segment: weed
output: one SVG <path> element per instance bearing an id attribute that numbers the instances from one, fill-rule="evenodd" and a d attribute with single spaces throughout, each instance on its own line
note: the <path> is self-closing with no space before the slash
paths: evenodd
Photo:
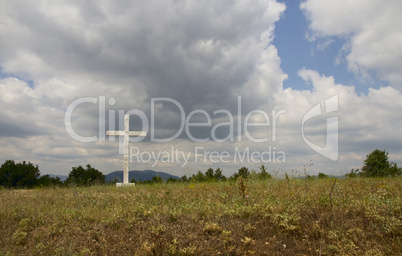
<path id="1" fill-rule="evenodd" d="M 247 180 L 243 177 L 238 177 L 237 181 L 195 183 L 190 187 L 185 183 L 157 184 L 150 186 L 138 186 L 131 188 L 118 188 L 110 186 L 59 188 L 47 188 L 32 190 L 16 190 L 0 189 L 0 255 L 150 255 L 267 255 L 317 255 L 400 255 L 402 201 L 401 196 L 401 178 L 382 178 L 370 179 L 358 177 L 354 179 L 313 179 L 306 181 L 302 179 L 283 180 L 273 179 L 255 179 Z"/>
<path id="2" fill-rule="evenodd" d="M 204 228 L 203 231 L 205 233 L 212 235 L 216 235 L 222 233 L 222 228 L 218 225 L 220 224 L 214 223 L 207 223 Z"/>
<path id="3" fill-rule="evenodd" d="M 247 195 L 247 180 L 246 180 L 241 176 L 240 176 L 237 181 L 239 193 L 243 199 L 245 199 Z"/>

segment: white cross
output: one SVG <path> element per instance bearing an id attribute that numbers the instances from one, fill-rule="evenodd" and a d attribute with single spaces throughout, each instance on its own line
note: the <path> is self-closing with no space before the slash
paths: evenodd
<path id="1" fill-rule="evenodd" d="M 140 137 L 138 136 L 145 137 L 148 133 L 144 131 L 129 131 L 129 114 L 125 114 L 124 117 L 124 131 L 107 131 L 107 136 L 124 136 L 124 166 L 123 164 L 124 170 L 124 174 L 123 183 L 118 183 L 115 185 L 119 186 L 131 184 L 129 182 L 128 164 L 129 144 L 129 136 L 131 136 Z"/>

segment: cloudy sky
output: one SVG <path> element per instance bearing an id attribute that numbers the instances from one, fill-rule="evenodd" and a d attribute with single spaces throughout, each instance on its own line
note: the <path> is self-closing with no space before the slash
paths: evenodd
<path id="1" fill-rule="evenodd" d="M 130 130 L 148 130 L 147 137 L 131 140 L 132 154 L 130 169 L 163 171 L 180 176 L 219 167 L 229 176 L 243 165 L 256 170 L 262 163 L 271 171 L 301 173 L 308 164 L 310 174 L 324 173 L 338 175 L 360 167 L 367 154 L 376 148 L 389 150 L 390 160 L 402 164 L 402 103 L 401 99 L 402 81 L 402 2 L 398 0 L 338 0 L 277 1 L 273 0 L 205 1 L 111 1 L 42 1 L 6 0 L 0 2 L 0 160 L 30 161 L 38 165 L 42 173 L 67 175 L 73 166 L 90 164 L 104 173 L 122 169 L 123 156 L 119 154 L 120 141 L 105 137 L 105 130 L 123 130 L 122 114 L 131 111 Z"/>

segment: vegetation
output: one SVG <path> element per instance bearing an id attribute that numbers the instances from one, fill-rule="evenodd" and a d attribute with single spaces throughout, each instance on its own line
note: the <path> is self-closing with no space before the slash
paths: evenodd
<path id="1" fill-rule="evenodd" d="M 351 178 L 355 178 L 362 175 L 360 175 L 360 170 L 358 169 L 353 169 L 352 167 L 352 171 L 351 169 L 350 173 L 345 174 L 346 177 Z"/>
<path id="2" fill-rule="evenodd" d="M 134 181 L 140 186 L 120 188 L 103 185 L 105 176 L 90 165 L 73 167 L 65 183 L 48 175 L 41 176 L 38 166 L 24 162 L 16 164 L 13 160 L 6 161 L 0 168 L 0 255 L 208 255 L 400 255 L 402 222 L 401 177 L 378 178 L 378 176 L 391 176 L 400 175 L 400 169 L 393 163 L 388 163 L 388 153 L 374 151 L 366 157 L 362 171 L 353 170 L 347 176 L 355 179 L 334 179 L 321 172 L 316 177 L 308 175 L 307 169 L 311 162 L 304 166 L 305 179 L 293 179 L 286 172 L 283 180 L 273 178 L 264 165 L 260 166 L 259 172 L 242 167 L 229 178 L 224 177 L 221 169 L 208 169 L 205 173 L 198 171 L 191 176 L 163 181 L 159 175 L 148 181 Z M 36 188 L 29 190 L 22 190 L 17 188 Z"/>
<path id="3" fill-rule="evenodd" d="M 364 164 L 362 168 L 362 175 L 368 177 L 377 177 L 392 176 L 401 175 L 402 171 L 401 168 L 397 167 L 396 163 L 391 162 L 393 163 L 390 164 L 388 158 L 388 152 L 382 151 L 378 149 L 377 149 L 368 154 L 366 160 L 365 158 Z"/>
<path id="4" fill-rule="evenodd" d="M 64 184 L 59 177 L 51 177 L 50 175 L 46 174 L 47 175 L 40 176 L 38 180 L 39 185 L 43 187 L 50 187 L 63 186 Z"/>
<path id="5" fill-rule="evenodd" d="M 241 176 L 236 180 L 222 182 L 160 183 L 149 186 L 140 186 L 121 188 L 109 186 L 42 188 L 27 190 L 0 189 L 0 255 L 401 255 L 402 206 L 401 177 L 390 178 L 320 179 L 261 180 L 257 179 L 245 179 Z"/>
<path id="6" fill-rule="evenodd" d="M 66 184 L 71 184 L 79 186 L 87 186 L 97 184 L 103 184 L 105 181 L 105 177 L 101 172 L 94 168 L 89 164 L 88 164 L 85 170 L 81 165 L 77 167 L 73 167 L 71 172 L 70 172 L 68 177 L 66 180 Z"/>
<path id="7" fill-rule="evenodd" d="M 399 168 L 396 163 L 392 162 L 390 163 L 388 159 L 388 151 L 376 149 L 367 155 L 361 170 L 357 169 L 352 169 L 351 172 L 344 175 L 350 178 L 354 178 L 359 176 L 364 177 L 381 177 L 394 176 L 398 176 L 402 175 L 402 168 Z"/>
<path id="8" fill-rule="evenodd" d="M 0 168 L 0 185 L 9 188 L 15 187 L 18 188 L 32 188 L 38 184 L 38 177 L 40 176 L 40 172 L 37 165 L 35 167 L 31 162 L 26 163 L 25 161 L 16 164 L 13 160 L 7 160 Z"/>
<path id="9" fill-rule="evenodd" d="M 104 184 L 105 180 L 105 176 L 95 168 L 88 164 L 85 169 L 81 166 L 73 167 L 65 183 L 58 177 L 51 177 L 49 174 L 41 176 L 38 165 L 35 165 L 29 162 L 24 161 L 20 163 L 15 163 L 14 160 L 6 160 L 4 164 L 1 165 L 0 170 L 0 187 L 9 188 L 23 188 L 46 187 L 58 187 L 66 185 L 84 186 L 89 185 Z"/>
<path id="10" fill-rule="evenodd" d="M 328 178 L 329 176 L 323 173 L 319 172 L 318 176 L 316 177 L 321 178 Z"/>
<path id="11" fill-rule="evenodd" d="M 105 176 L 99 171 L 89 164 L 84 168 L 80 166 L 72 168 L 67 179 L 64 183 L 58 178 L 51 177 L 48 175 L 40 176 L 40 172 L 37 165 L 35 166 L 31 163 L 22 162 L 17 164 L 12 160 L 7 160 L 0 168 L 0 187 L 13 188 L 53 187 L 68 186 L 87 186 L 105 184 Z M 235 181 L 241 178 L 246 182 L 250 179 L 253 180 L 264 180 L 271 179 L 272 175 L 267 172 L 267 168 L 263 165 L 261 165 L 258 172 L 254 170 L 249 171 L 248 167 L 242 167 L 229 178 L 225 176 L 220 168 L 215 169 L 209 168 L 205 173 L 198 171 L 189 178 L 185 175 L 178 179 L 169 178 L 166 182 L 160 176 L 155 176 L 150 180 L 143 181 L 132 179 L 131 182 L 140 184 L 178 183 L 207 182 L 222 182 L 228 180 Z M 388 152 L 382 151 L 377 149 L 368 154 L 361 171 L 358 169 L 353 169 L 344 176 L 351 178 L 360 176 L 365 177 L 375 177 L 398 176 L 402 175 L 402 168 L 399 168 L 396 163 L 388 161 Z M 311 161 L 303 166 L 304 177 L 308 179 L 317 178 L 308 174 L 308 168 L 312 165 Z M 320 172 L 317 177 L 323 179 L 330 177 Z M 289 181 L 289 175 L 285 172 L 285 179 Z M 117 179 L 110 183 L 115 184 Z"/>
<path id="12" fill-rule="evenodd" d="M 267 171 L 266 167 L 263 165 L 262 164 L 259 168 L 261 172 L 260 171 L 259 178 L 259 179 L 264 180 L 272 178 L 272 177 Z"/>

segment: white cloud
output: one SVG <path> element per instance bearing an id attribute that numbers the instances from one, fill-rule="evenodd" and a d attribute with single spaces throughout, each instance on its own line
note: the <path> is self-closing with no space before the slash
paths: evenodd
<path id="1" fill-rule="evenodd" d="M 43 173 L 67 174 L 72 166 L 91 164 L 105 173 L 121 168 L 122 155 L 118 155 L 118 142 L 80 143 L 69 137 L 65 129 L 64 118 L 66 107 L 78 97 L 106 97 L 106 111 L 113 110 L 117 119 L 110 122 L 118 127 L 118 110 L 138 109 L 150 117 L 151 97 L 171 97 L 182 105 L 187 115 L 194 109 L 204 109 L 211 115 L 213 126 L 220 120 L 227 121 L 227 116 L 212 115 L 214 111 L 223 109 L 237 115 L 237 96 L 241 94 L 243 117 L 252 110 L 261 109 L 270 115 L 271 127 L 251 129 L 256 139 L 268 134 L 269 143 L 252 143 L 242 134 L 243 141 L 219 143 L 214 142 L 194 143 L 183 136 L 169 143 L 152 143 L 147 140 L 131 144 L 147 151 L 170 150 L 171 146 L 183 151 L 194 153 L 195 147 L 204 147 L 205 151 L 234 152 L 236 147 L 242 150 L 249 147 L 251 151 L 265 151 L 270 146 L 286 153 L 287 161 L 285 165 L 269 164 L 268 168 L 290 170 L 313 160 L 315 171 L 338 173 L 359 164 L 361 154 L 366 154 L 376 146 L 399 152 L 398 143 L 401 139 L 394 129 L 401 126 L 399 114 L 402 110 L 398 100 L 401 95 L 395 86 L 369 90 L 368 95 L 357 95 L 354 87 L 337 84 L 334 78 L 321 75 L 316 71 L 304 69 L 298 73 L 311 86 L 311 90 L 282 89 L 282 82 L 287 76 L 280 68 L 281 60 L 273 43 L 275 24 L 286 7 L 274 1 L 241 1 L 233 2 L 201 1 L 165 1 L 131 2 L 99 1 L 91 5 L 77 1 L 40 1 L 35 6 L 21 0 L 0 2 L 0 33 L 5 36 L 0 40 L 0 63 L 2 72 L 9 76 L 0 80 L 1 133 L 0 138 L 2 159 L 28 160 L 38 164 Z M 335 94 L 339 94 L 340 161 L 335 163 L 315 153 L 304 142 L 301 135 L 301 119 L 309 109 Z M 326 9 L 317 2 L 305 2 L 305 10 L 311 12 L 312 28 L 324 35 L 350 36 L 352 44 L 348 59 L 350 65 L 357 63 L 360 73 L 362 68 L 374 69 L 387 75 L 395 74 L 384 67 L 392 65 L 396 57 L 375 65 L 360 59 L 358 39 L 366 31 L 366 25 L 360 23 L 349 26 L 354 20 L 333 25 L 335 16 L 323 15 L 330 20 L 316 25 L 315 6 Z M 73 111 L 73 129 L 82 136 L 98 136 L 99 106 L 90 103 L 80 105 Z M 245 164 L 254 169 L 260 164 L 234 163 L 222 165 L 210 162 L 193 162 L 188 165 L 162 163 L 155 168 L 181 176 L 189 171 L 204 170 L 210 166 L 223 168 L 226 175 Z M 180 118 L 176 107 L 161 103 L 158 107 L 157 126 L 153 132 L 160 136 L 176 133 Z M 307 137 L 321 145 L 325 141 L 326 115 L 306 123 Z M 278 118 L 276 140 L 273 141 L 272 111 L 287 110 Z M 191 130 L 199 138 L 211 137 L 211 130 Z M 148 163 L 134 163 L 131 169 L 150 169 Z M 129 128 L 136 129 L 140 126 L 137 117 L 134 124 Z M 115 98 L 116 105 L 107 104 L 109 98 Z M 359 15 L 365 18 L 370 9 Z M 237 122 L 234 127 L 235 137 L 238 129 Z M 332 41 L 326 40 L 323 49 Z M 222 137 L 228 135 L 223 128 Z M 338 5 L 333 2 L 336 14 Z M 400 46 L 390 45 L 395 50 Z M 106 127 L 110 123 L 106 116 Z"/>
<path id="2" fill-rule="evenodd" d="M 229 3 L 210 1 L 187 1 L 179 3 L 172 1 L 125 2 L 101 1 L 91 4 L 74 1 L 61 1 L 55 2 L 39 1 L 33 6 L 27 1 L 1 1 L 0 15 L 2 19 L 0 33 L 4 36 L 0 43 L 0 63 L 2 72 L 13 78 L 1 79 L 2 93 L 0 103 L 6 111 L 2 113 L 2 141 L 17 144 L 12 152 L 4 152 L 3 158 L 34 159 L 48 166 L 56 159 L 69 157 L 76 160 L 82 158 L 99 160 L 101 166 L 109 166 L 108 160 L 96 157 L 99 152 L 94 145 L 77 143 L 67 136 L 64 125 L 64 111 L 71 102 L 80 97 L 98 97 L 105 94 L 106 99 L 115 98 L 117 103 L 113 106 L 107 105 L 105 110 L 121 110 L 139 109 L 149 115 L 150 97 L 170 97 L 179 101 L 188 112 L 196 108 L 207 107 L 212 110 L 224 108 L 232 111 L 231 106 L 239 92 L 249 95 L 245 105 L 251 107 L 267 99 L 262 95 L 280 88 L 283 79 L 275 47 L 271 46 L 274 24 L 285 9 L 284 5 L 275 1 L 240 1 Z M 73 111 L 73 128 L 82 136 L 98 135 L 98 106 L 94 104 L 82 104 Z M 159 117 L 161 126 L 156 128 L 162 133 L 175 125 L 176 118 L 171 118 L 175 110 L 164 108 L 166 114 Z M 64 160 L 60 167 L 65 169 L 74 160 Z M 247 92 L 256 89 L 261 93 L 256 95 Z M 44 166 L 45 171 L 59 171 Z M 33 85 L 26 84 L 27 80 L 33 80 Z"/>
<path id="3" fill-rule="evenodd" d="M 402 19 L 400 12 L 402 6 L 402 2 L 397 0 L 380 1 L 372 0 L 342 1 L 320 0 L 307 0 L 301 4 L 301 8 L 305 13 L 310 22 L 310 28 L 315 33 L 314 37 L 325 37 L 338 36 L 346 39 L 349 50 L 346 57 L 348 63 L 349 69 L 365 78 L 370 78 L 370 72 L 374 71 L 380 79 L 388 81 L 394 86 L 400 89 L 402 88 L 402 76 L 400 72 L 402 68 Z"/>
<path id="4" fill-rule="evenodd" d="M 331 169 L 333 173 L 345 173 L 353 167 L 360 167 L 362 162 L 358 155 L 363 157 L 376 148 L 385 149 L 397 155 L 402 153 L 399 147 L 402 136 L 396 129 L 402 125 L 400 114 L 402 110 L 402 103 L 397 99 L 402 96 L 399 91 L 391 87 L 385 87 L 377 89 L 370 88 L 368 95 L 358 95 L 353 86 L 346 86 L 335 82 L 334 78 L 321 75 L 316 71 L 303 69 L 298 73 L 306 82 L 312 86 L 311 90 L 300 91 L 289 88 L 275 95 L 277 106 L 287 111 L 282 120 L 278 124 L 278 142 L 288 155 L 295 155 L 294 161 L 304 162 L 308 159 L 312 159 L 316 163 L 314 168 L 320 167 L 324 170 Z M 339 122 L 339 161 L 332 162 L 317 154 L 304 143 L 301 137 L 301 121 L 304 115 L 316 104 L 321 104 L 324 115 L 315 118 L 305 124 L 306 137 L 318 145 L 325 146 L 326 118 L 337 115 Z M 324 100 L 338 94 L 339 100 L 339 109 L 336 113 L 325 115 Z M 399 158 L 390 160 L 395 161 Z"/>

